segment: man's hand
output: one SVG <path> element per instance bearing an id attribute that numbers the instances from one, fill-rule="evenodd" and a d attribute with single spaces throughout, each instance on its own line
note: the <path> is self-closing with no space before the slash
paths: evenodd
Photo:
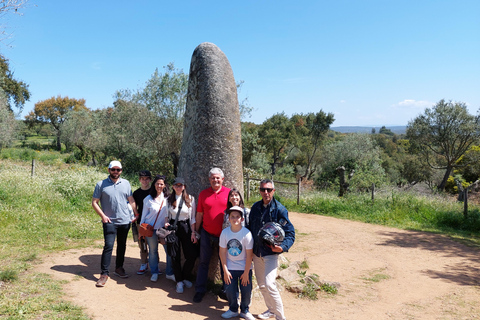
<path id="1" fill-rule="evenodd" d="M 276 245 L 272 246 L 270 244 L 269 248 L 270 247 L 272 251 L 277 253 L 281 253 L 283 252 L 283 248 L 280 246 Z"/>

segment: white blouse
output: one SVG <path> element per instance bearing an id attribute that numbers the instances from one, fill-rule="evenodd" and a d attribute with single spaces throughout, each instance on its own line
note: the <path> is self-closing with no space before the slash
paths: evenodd
<path id="1" fill-rule="evenodd" d="M 165 222 L 165 218 L 167 214 L 167 200 L 162 193 L 158 201 L 154 199 L 149 195 L 144 199 L 143 204 L 142 218 L 140 223 L 147 223 L 155 227 L 153 229 L 158 229 L 164 227 Z M 158 218 L 156 217 L 158 213 Z"/>
<path id="2" fill-rule="evenodd" d="M 183 221 L 189 219 L 190 219 L 190 225 L 195 223 L 196 221 L 196 207 L 195 200 L 193 196 L 190 196 L 191 203 L 191 207 L 189 208 L 185 203 L 184 201 L 179 215 L 178 221 Z M 174 209 L 169 203 L 168 206 L 168 216 L 169 220 L 171 219 L 175 219 L 178 210 L 178 206 L 180 203 L 180 199 L 181 195 L 176 195 L 176 206 Z"/>

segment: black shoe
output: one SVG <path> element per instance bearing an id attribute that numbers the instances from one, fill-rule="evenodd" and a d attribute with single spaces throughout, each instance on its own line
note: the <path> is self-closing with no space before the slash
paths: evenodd
<path id="1" fill-rule="evenodd" d="M 206 295 L 205 294 L 204 292 L 196 292 L 193 299 L 193 302 L 198 303 L 199 303 L 204 299 L 202 298 Z"/>

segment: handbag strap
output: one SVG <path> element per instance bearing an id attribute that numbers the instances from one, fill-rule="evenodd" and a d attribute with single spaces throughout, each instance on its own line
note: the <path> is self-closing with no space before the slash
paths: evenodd
<path id="1" fill-rule="evenodd" d="M 153 227 L 155 227 L 157 220 L 159 216 L 161 210 L 163 206 L 164 200 L 163 200 L 161 204 L 160 208 L 157 214 L 155 221 L 153 225 Z"/>
<path id="2" fill-rule="evenodd" d="M 173 227 L 175 229 L 176 227 L 180 212 L 182 208 L 183 204 L 183 195 L 179 198 L 181 198 L 179 206 L 177 212 L 175 220 Z"/>

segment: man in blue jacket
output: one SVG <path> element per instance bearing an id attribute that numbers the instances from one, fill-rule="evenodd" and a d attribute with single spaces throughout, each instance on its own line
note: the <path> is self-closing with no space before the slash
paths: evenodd
<path id="1" fill-rule="evenodd" d="M 283 252 L 287 252 L 294 242 L 295 238 L 295 231 L 293 226 L 288 217 L 288 210 L 279 202 L 273 198 L 275 190 L 273 181 L 269 179 L 265 179 L 260 182 L 260 192 L 263 200 L 257 202 L 252 206 L 250 214 L 248 228 L 251 232 L 254 238 L 253 257 L 254 267 L 256 279 L 265 301 L 268 310 L 257 316 L 261 319 L 275 318 L 279 320 L 285 320 L 285 315 L 282 300 L 279 292 L 276 286 L 276 281 L 278 262 L 278 255 Z M 280 245 L 266 245 L 258 236 L 259 231 L 266 222 L 275 222 L 281 225 L 285 233 L 285 237 L 283 241 Z"/>

